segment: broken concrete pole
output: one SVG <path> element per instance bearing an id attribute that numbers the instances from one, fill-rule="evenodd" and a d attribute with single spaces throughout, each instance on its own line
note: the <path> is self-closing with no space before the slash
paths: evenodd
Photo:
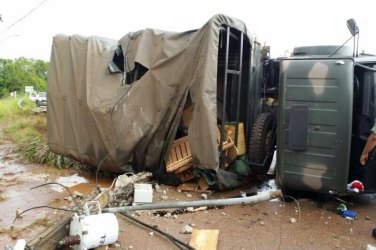
<path id="1" fill-rule="evenodd" d="M 165 202 L 158 203 L 154 204 L 149 204 L 130 206 L 118 207 L 106 208 L 101 211 L 105 212 L 110 212 L 115 213 L 131 211 L 142 210 L 164 209 L 171 208 L 184 208 L 189 207 L 212 206 L 228 206 L 232 205 L 253 204 L 283 196 L 280 190 L 272 191 L 264 192 L 254 196 L 237 198 L 219 199 L 205 200 L 187 201 Z"/>

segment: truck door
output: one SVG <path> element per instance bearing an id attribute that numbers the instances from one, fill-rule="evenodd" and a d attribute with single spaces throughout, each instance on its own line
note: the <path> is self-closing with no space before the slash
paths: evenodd
<path id="1" fill-rule="evenodd" d="M 324 59 L 301 59 L 293 58 L 282 60 L 281 65 L 279 99 L 279 105 L 277 137 L 277 159 L 276 178 L 279 185 L 289 189 L 322 192 L 345 193 L 348 175 L 351 139 L 353 96 L 353 59 L 336 59 L 332 58 Z"/>

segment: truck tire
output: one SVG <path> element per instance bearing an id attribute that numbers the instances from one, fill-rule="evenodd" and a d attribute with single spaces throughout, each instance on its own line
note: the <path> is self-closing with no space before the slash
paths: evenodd
<path id="1" fill-rule="evenodd" d="M 257 117 L 252 127 L 249 144 L 249 151 L 248 155 L 250 163 L 250 168 L 254 174 L 266 174 L 270 167 L 273 157 L 275 146 L 274 126 L 275 120 L 273 114 L 269 113 L 260 113 Z M 261 166 L 258 164 L 262 164 L 269 153 L 270 155 L 265 164 Z M 257 164 L 251 164 L 255 162 Z"/>

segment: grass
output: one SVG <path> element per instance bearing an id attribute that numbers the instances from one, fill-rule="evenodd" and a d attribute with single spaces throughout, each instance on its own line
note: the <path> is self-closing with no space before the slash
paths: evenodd
<path id="1" fill-rule="evenodd" d="M 45 113 L 34 114 L 32 110 L 36 106 L 33 101 L 28 100 L 27 96 L 22 96 L 16 99 L 10 98 L 0 99 L 0 123 L 4 131 L 5 135 L 11 139 L 15 143 L 17 151 L 23 159 L 30 163 L 34 163 L 43 164 L 60 168 L 65 168 L 72 167 L 80 169 L 87 167 L 71 159 L 56 154 L 49 150 L 47 142 L 47 126 Z"/>

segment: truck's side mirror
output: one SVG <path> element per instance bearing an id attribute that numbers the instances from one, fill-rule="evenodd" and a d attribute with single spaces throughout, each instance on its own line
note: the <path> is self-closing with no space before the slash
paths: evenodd
<path id="1" fill-rule="evenodd" d="M 347 26 L 349 30 L 352 35 L 353 36 L 354 36 L 359 33 L 359 29 L 357 25 L 355 20 L 352 18 L 350 19 L 348 19 L 347 22 Z"/>

